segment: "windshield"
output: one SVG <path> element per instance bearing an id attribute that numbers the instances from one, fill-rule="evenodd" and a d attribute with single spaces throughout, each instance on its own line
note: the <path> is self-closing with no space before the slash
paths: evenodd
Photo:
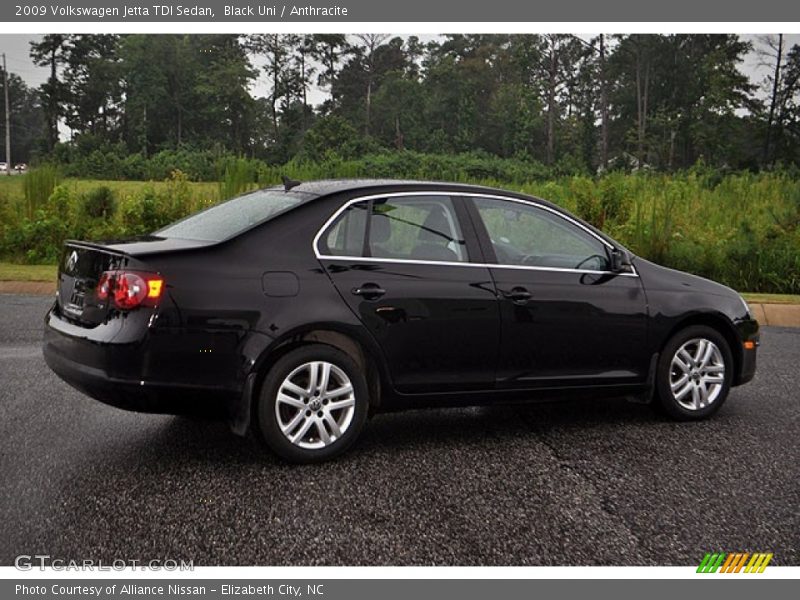
<path id="1" fill-rule="evenodd" d="M 309 198 L 307 194 L 274 190 L 259 190 L 235 198 L 190 216 L 157 231 L 153 234 L 160 237 L 190 239 L 217 242 L 233 237 L 255 225 L 267 220 Z"/>

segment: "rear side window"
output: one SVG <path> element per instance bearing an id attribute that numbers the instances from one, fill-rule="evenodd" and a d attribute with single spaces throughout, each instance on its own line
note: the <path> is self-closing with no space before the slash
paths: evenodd
<path id="1" fill-rule="evenodd" d="M 156 231 L 153 235 L 169 238 L 179 238 L 218 242 L 232 237 L 293 207 L 310 197 L 301 193 L 270 190 L 259 190 L 230 200 L 190 216 L 182 220 Z"/>
<path id="2" fill-rule="evenodd" d="M 324 254 L 328 255 L 358 257 L 362 256 L 364 244 L 364 239 L 367 216 L 368 202 L 361 202 L 349 206 L 346 210 L 339 215 L 323 236 Z"/>
<path id="3" fill-rule="evenodd" d="M 324 255 L 362 257 L 431 262 L 467 262 L 468 258 L 463 235 L 451 199 L 446 196 L 409 196 L 387 198 L 353 204 L 343 211 L 322 235 L 320 249 Z"/>

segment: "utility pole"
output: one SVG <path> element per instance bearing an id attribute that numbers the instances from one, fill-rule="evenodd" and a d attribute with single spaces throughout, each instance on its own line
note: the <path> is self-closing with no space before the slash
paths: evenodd
<path id="1" fill-rule="evenodd" d="M 6 56 L 3 52 L 3 67 L 4 89 L 5 111 L 5 144 L 6 166 L 6 175 L 10 176 L 12 171 L 11 156 L 10 129 L 10 109 L 9 102 L 8 79 L 6 64 Z"/>

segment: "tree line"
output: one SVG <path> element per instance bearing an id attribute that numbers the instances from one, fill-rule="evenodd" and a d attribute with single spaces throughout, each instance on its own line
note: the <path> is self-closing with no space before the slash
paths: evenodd
<path id="1" fill-rule="evenodd" d="M 69 160 L 70 155 L 99 151 L 147 157 L 164 150 L 193 149 L 249 156 L 280 165 L 291 159 L 318 161 L 332 155 L 353 159 L 365 153 L 407 150 L 439 154 L 473 152 L 539 163 L 573 173 L 636 167 L 673 171 L 701 162 L 718 167 L 755 170 L 779 164 L 800 164 L 800 45 L 787 46 L 782 35 L 766 38 L 760 55 L 766 70 L 763 92 L 740 70 L 752 44 L 736 35 L 601 35 L 588 40 L 570 35 L 447 35 L 430 42 L 376 34 L 138 35 L 50 35 L 30 44 L 31 59 L 50 71 L 46 83 L 32 90 L 16 74 L 9 74 L 13 156 L 21 160 Z M 257 97 L 252 91 L 259 75 L 269 80 L 267 94 Z M 73 131 L 69 142 L 59 142 L 59 122 Z M 312 89 L 325 92 L 323 102 L 311 103 Z"/>

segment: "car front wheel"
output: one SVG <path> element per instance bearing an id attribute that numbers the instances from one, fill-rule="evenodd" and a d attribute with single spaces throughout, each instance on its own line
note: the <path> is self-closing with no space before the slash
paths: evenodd
<path id="1" fill-rule="evenodd" d="M 258 407 L 258 423 L 263 439 L 271 449 L 286 460 L 304 463 L 324 461 L 342 453 L 353 444 L 363 427 L 368 411 L 367 385 L 363 374 L 357 364 L 346 354 L 333 347 L 315 344 L 293 350 L 278 360 L 269 372 L 262 387 Z"/>
<path id="2" fill-rule="evenodd" d="M 718 332 L 710 327 L 697 325 L 689 327 L 679 332 L 668 341 L 660 357 L 656 381 L 658 399 L 662 408 L 671 416 L 679 420 L 699 420 L 710 416 L 720 409 L 727 397 L 732 379 L 734 366 L 731 350 L 725 338 Z"/>

